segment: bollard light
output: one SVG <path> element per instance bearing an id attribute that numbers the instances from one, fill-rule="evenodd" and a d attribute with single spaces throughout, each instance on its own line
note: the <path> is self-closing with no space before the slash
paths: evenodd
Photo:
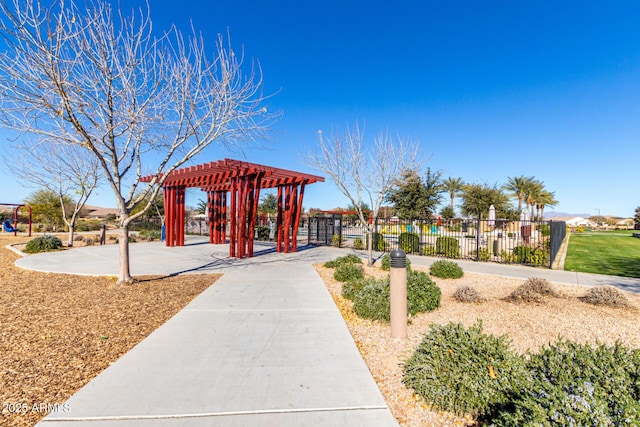
<path id="1" fill-rule="evenodd" d="M 406 253 L 401 250 L 395 250 L 390 253 L 390 311 L 391 333 L 392 338 L 407 338 L 407 281 L 406 258 Z"/>

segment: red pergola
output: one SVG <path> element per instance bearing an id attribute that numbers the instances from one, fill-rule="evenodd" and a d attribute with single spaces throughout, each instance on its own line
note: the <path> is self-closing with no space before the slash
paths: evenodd
<path id="1" fill-rule="evenodd" d="M 276 223 L 276 251 L 288 253 L 297 251 L 297 230 L 301 212 L 305 186 L 319 181 L 324 182 L 323 177 L 262 165 L 229 159 L 217 161 L 173 171 L 163 183 L 167 246 L 184 246 L 185 202 L 185 189 L 196 187 L 207 193 L 210 235 L 210 243 L 217 244 L 226 243 L 227 217 L 229 221 L 229 257 L 253 257 L 253 241 L 260 193 L 261 189 L 277 188 L 278 209 Z M 154 176 L 146 176 L 141 181 L 150 182 Z"/>

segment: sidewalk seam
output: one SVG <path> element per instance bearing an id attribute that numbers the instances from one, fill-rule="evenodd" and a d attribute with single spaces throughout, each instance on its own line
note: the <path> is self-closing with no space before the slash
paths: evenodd
<path id="1" fill-rule="evenodd" d="M 376 406 L 331 407 L 327 408 L 311 408 L 289 409 L 256 410 L 252 411 L 236 411 L 220 412 L 181 414 L 151 415 L 132 415 L 114 416 L 92 417 L 54 418 L 45 418 L 40 422 L 72 422 L 95 421 L 114 421 L 139 420 L 197 418 L 235 416 L 249 415 L 301 413 L 326 412 L 345 411 L 380 410 L 388 410 L 388 406 L 384 405 L 378 405 Z"/>

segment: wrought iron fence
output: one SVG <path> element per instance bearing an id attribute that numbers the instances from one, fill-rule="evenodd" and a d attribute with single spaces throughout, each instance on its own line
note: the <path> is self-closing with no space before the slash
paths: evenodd
<path id="1" fill-rule="evenodd" d="M 408 253 L 458 259 L 464 259 L 551 267 L 566 234 L 566 223 L 557 221 L 523 221 L 459 219 L 445 221 L 433 220 L 399 220 L 393 219 L 378 219 L 373 236 L 373 246 L 375 251 L 390 251 L 396 249 L 401 249 Z M 332 244 L 336 246 L 363 249 L 367 248 L 367 227 L 342 221 L 340 229 L 335 231 L 336 220 L 332 218 L 329 223 L 334 229 L 317 230 L 323 223 L 317 222 L 312 234 L 323 237 L 313 242 L 310 236 L 309 244 Z"/>

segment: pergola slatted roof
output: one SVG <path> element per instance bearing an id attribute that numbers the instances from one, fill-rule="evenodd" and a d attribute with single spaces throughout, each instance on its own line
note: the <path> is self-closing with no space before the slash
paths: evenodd
<path id="1" fill-rule="evenodd" d="M 228 190 L 230 185 L 230 179 L 236 177 L 262 173 L 262 188 L 274 188 L 281 185 L 301 183 L 309 184 L 317 182 L 324 182 L 324 178 L 320 176 L 242 161 L 230 159 L 226 159 L 176 170 L 170 173 L 164 182 L 163 187 L 176 186 L 183 186 L 187 188 L 199 187 L 205 191 L 216 190 Z M 150 182 L 154 177 L 148 176 L 140 179 L 144 182 Z"/>

